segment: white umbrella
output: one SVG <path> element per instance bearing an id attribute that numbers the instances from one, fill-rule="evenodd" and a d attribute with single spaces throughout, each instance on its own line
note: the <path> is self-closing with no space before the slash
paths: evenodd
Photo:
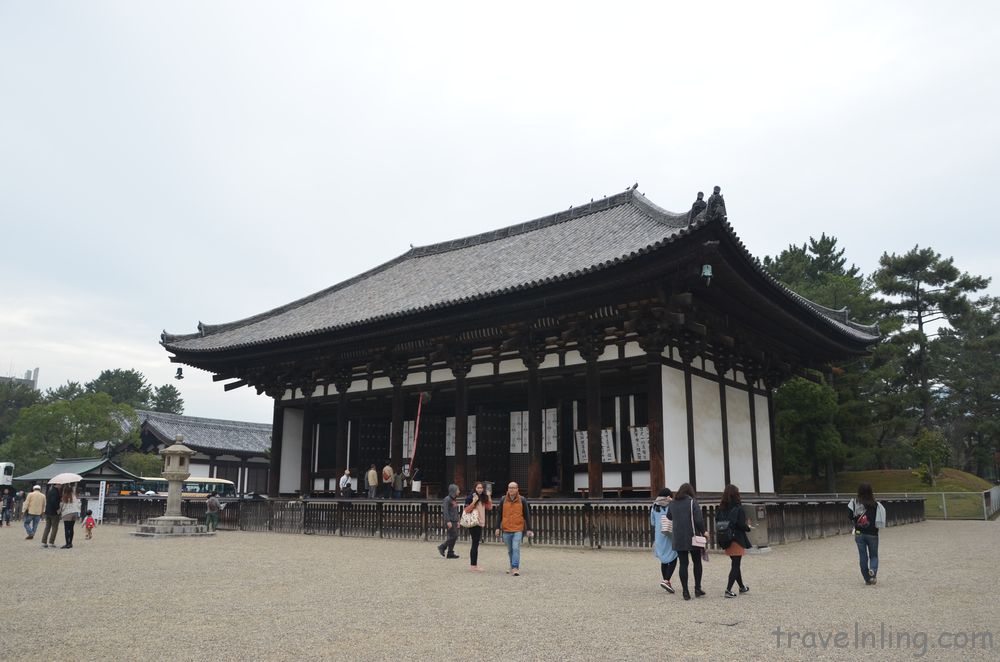
<path id="1" fill-rule="evenodd" d="M 70 483 L 76 483 L 82 481 L 82 477 L 79 475 L 74 473 L 64 472 L 53 477 L 48 484 L 53 485 L 60 485 Z"/>

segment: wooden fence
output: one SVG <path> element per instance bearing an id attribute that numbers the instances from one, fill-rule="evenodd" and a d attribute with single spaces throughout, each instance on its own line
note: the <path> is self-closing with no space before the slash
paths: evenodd
<path id="1" fill-rule="evenodd" d="M 287 533 L 436 541 L 445 538 L 443 523 L 441 501 L 344 499 L 305 500 L 229 500 L 220 515 L 219 529 Z M 525 544 L 545 546 L 629 549 L 649 549 L 653 541 L 653 529 L 649 521 L 649 501 L 621 500 L 603 500 L 599 501 L 546 499 L 530 502 L 534 537 Z M 759 526 L 758 536 L 765 528 L 770 545 L 849 533 L 852 528 L 846 507 L 847 499 L 810 500 L 777 498 L 772 500 L 748 500 L 743 503 L 764 512 L 765 518 L 752 517 Z M 164 514 L 165 498 L 121 497 L 106 500 L 104 523 L 133 524 Z M 924 502 L 921 498 L 881 500 L 886 508 L 888 527 L 925 520 Z M 204 519 L 204 500 L 186 500 L 181 507 L 186 516 Z M 490 511 L 483 532 L 483 542 L 502 542 L 495 534 L 495 513 Z M 701 505 L 709 532 L 714 529 L 716 505 Z M 467 539 L 467 532 L 460 529 L 460 539 Z"/>

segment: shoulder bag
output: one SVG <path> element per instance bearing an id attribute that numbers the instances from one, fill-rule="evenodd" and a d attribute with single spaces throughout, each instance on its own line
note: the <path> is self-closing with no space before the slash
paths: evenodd
<path id="1" fill-rule="evenodd" d="M 474 508 L 471 512 L 463 512 L 459 523 L 461 527 L 466 528 L 481 526 L 482 524 L 479 517 L 478 509 Z"/>
<path id="2" fill-rule="evenodd" d="M 705 536 L 693 534 L 695 530 L 694 525 L 693 513 L 694 507 L 694 498 L 691 501 L 691 514 L 692 536 L 691 546 L 705 549 L 707 546 L 707 540 Z"/>

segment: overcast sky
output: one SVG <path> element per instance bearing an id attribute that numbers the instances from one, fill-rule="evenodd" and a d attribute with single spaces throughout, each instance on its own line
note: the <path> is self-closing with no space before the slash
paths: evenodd
<path id="1" fill-rule="evenodd" d="M 39 366 L 42 389 L 93 378 L 104 368 L 136 368 L 156 384 L 178 385 L 190 415 L 270 422 L 272 402 L 248 389 L 226 393 L 207 373 L 189 368 L 179 383 L 158 334 L 195 332 L 197 322 L 223 323 L 255 314 L 334 284 L 417 246 L 503 227 L 623 190 L 635 182 L 648 198 L 671 211 L 687 211 L 697 191 L 721 184 L 732 224 L 753 255 L 761 257 L 824 232 L 835 235 L 851 260 L 870 273 L 881 255 L 929 245 L 968 271 L 1000 280 L 994 208 L 1000 147 L 1000 2 L 479 3 L 185 2 L 0 2 L 0 375 L 18 375 Z"/>

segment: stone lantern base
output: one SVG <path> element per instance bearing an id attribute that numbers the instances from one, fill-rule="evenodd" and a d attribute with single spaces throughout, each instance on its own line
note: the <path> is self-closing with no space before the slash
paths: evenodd
<path id="1" fill-rule="evenodd" d="M 163 516 L 149 519 L 143 524 L 139 524 L 136 531 L 130 534 L 139 537 L 155 537 L 206 536 L 214 536 L 215 532 L 208 532 L 205 525 L 192 518 L 181 516 Z"/>

